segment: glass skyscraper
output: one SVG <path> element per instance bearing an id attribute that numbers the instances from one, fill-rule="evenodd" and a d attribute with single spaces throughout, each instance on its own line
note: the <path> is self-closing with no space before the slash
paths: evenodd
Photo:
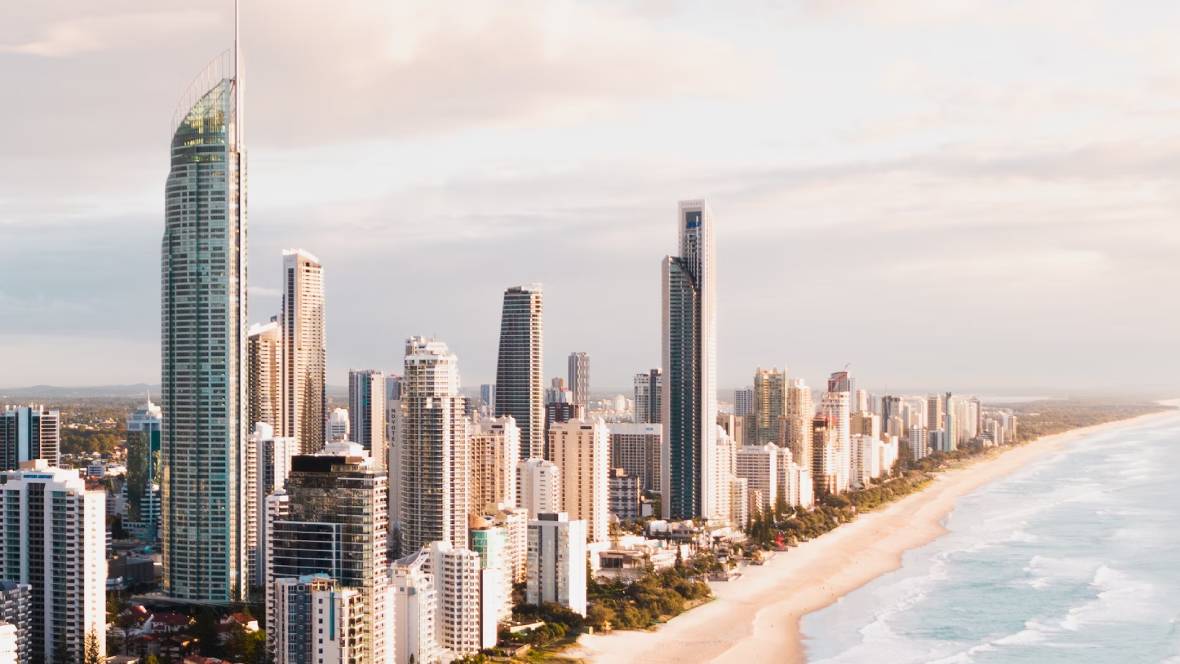
<path id="1" fill-rule="evenodd" d="M 665 444 L 662 449 L 661 464 L 662 516 L 673 519 L 708 518 L 718 515 L 717 484 L 727 479 L 718 476 L 716 465 L 716 342 L 714 251 L 712 214 L 704 201 L 680 201 L 678 215 L 680 256 L 667 256 L 663 262 L 662 350 L 664 371 L 661 404 Z"/>
<path id="2" fill-rule="evenodd" d="M 244 598 L 246 568 L 244 526 L 247 382 L 246 359 L 246 174 L 241 112 L 242 91 L 236 38 L 235 49 L 220 56 L 196 79 L 183 99 L 173 124 L 161 260 L 162 373 L 161 499 L 164 588 L 179 599 L 224 602 Z"/>
<path id="3" fill-rule="evenodd" d="M 508 288 L 504 294 L 494 404 L 496 416 L 512 415 L 521 431 L 521 459 L 541 458 L 544 450 L 544 424 L 545 420 L 543 376 L 543 297 L 540 283 Z"/>

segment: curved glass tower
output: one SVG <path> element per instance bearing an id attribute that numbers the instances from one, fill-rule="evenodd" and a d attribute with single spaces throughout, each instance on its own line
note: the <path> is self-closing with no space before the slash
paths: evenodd
<path id="1" fill-rule="evenodd" d="M 166 591 L 176 598 L 212 602 L 229 602 L 243 597 L 245 565 L 244 533 L 246 410 L 246 179 L 241 117 L 241 90 L 236 47 L 213 62 L 192 84 L 177 112 L 171 144 L 171 167 L 166 186 L 165 226 L 161 256 L 162 374 L 162 463 L 161 494 L 164 583 Z"/>

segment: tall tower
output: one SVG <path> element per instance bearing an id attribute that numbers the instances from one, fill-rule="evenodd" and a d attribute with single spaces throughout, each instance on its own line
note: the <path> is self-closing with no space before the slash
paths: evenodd
<path id="1" fill-rule="evenodd" d="M 162 413 L 160 407 L 148 400 L 144 406 L 134 411 L 127 419 L 126 493 L 127 497 L 126 513 L 124 524 L 148 542 L 155 542 L 158 535 L 159 521 L 160 442 Z"/>
<path id="2" fill-rule="evenodd" d="M 704 201 L 680 201 L 678 215 L 680 255 L 664 258 L 662 274 L 662 346 L 664 375 L 661 403 L 665 445 L 662 451 L 661 467 L 664 517 L 676 519 L 714 516 L 718 511 L 716 492 L 716 373 L 715 254 L 712 213 Z"/>
<path id="3" fill-rule="evenodd" d="M 245 486 L 243 482 L 247 433 L 246 310 L 247 203 L 245 141 L 243 136 L 241 59 L 235 20 L 234 50 L 216 59 L 199 75 L 182 99 L 173 122 L 169 171 L 165 193 L 165 225 L 161 250 L 162 410 L 162 536 L 165 591 L 180 599 L 225 602 L 244 599 L 246 560 L 244 533 Z"/>
<path id="4" fill-rule="evenodd" d="M 266 423 L 276 430 L 281 430 L 283 420 L 281 411 L 282 403 L 282 341 L 281 328 L 275 319 L 265 324 L 256 324 L 249 327 L 247 352 L 248 374 L 248 389 L 247 422 L 250 429 L 260 422 Z"/>
<path id="5" fill-rule="evenodd" d="M 495 416 L 512 415 L 521 433 L 521 458 L 537 458 L 543 456 L 544 442 L 543 329 L 543 305 L 542 288 L 539 283 L 508 288 L 504 293 L 495 392 Z"/>
<path id="6" fill-rule="evenodd" d="M 49 410 L 45 406 L 33 404 L 28 406 L 7 406 L 0 413 L 0 470 L 18 470 L 24 462 L 40 459 L 44 460 L 51 466 L 59 466 L 61 417 L 58 410 Z"/>
<path id="7" fill-rule="evenodd" d="M 352 440 L 367 449 L 376 467 L 385 468 L 387 464 L 386 419 L 387 415 L 385 401 L 386 395 L 385 376 L 382 372 L 374 370 L 350 370 L 349 375 L 349 415 Z"/>
<path id="8" fill-rule="evenodd" d="M 759 368 L 754 375 L 754 394 L 755 444 L 760 446 L 770 442 L 780 446 L 784 443 L 782 428 L 785 415 L 787 382 L 786 372 L 775 369 L 768 370 Z"/>
<path id="9" fill-rule="evenodd" d="M 580 406 L 583 410 L 587 409 L 590 384 L 589 364 L 590 360 L 588 353 L 582 352 L 572 352 L 568 358 L 568 382 L 569 388 L 573 393 L 573 402 L 575 406 Z"/>
<path id="10" fill-rule="evenodd" d="M 284 250 L 282 310 L 281 318 L 283 353 L 282 372 L 283 417 L 282 435 L 296 438 L 305 454 L 310 454 L 323 447 L 325 441 L 326 403 L 326 346 L 324 320 L 323 268 L 319 260 L 311 254 L 301 249 Z"/>
<path id="11" fill-rule="evenodd" d="M 467 542 L 467 518 L 469 494 L 469 434 L 464 414 L 465 398 L 459 395 L 459 376 L 456 357 L 442 341 L 413 336 L 406 343 L 404 375 L 402 381 L 402 424 L 399 442 L 399 496 L 401 552 L 406 555 L 413 554 L 432 541 L 446 541 L 457 547 L 465 547 Z"/>

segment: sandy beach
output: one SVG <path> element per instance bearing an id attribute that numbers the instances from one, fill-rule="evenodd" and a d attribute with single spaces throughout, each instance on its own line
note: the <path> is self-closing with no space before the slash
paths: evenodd
<path id="1" fill-rule="evenodd" d="M 662 663 L 667 662 L 804 662 L 804 653 L 799 626 L 802 616 L 823 608 L 879 576 L 900 567 L 904 551 L 927 544 L 947 531 L 941 524 L 959 498 L 1038 459 L 1052 455 L 1064 445 L 1097 431 L 1130 425 L 1153 418 L 1175 416 L 1175 412 L 1164 412 L 1075 430 L 1043 438 L 983 460 L 939 474 L 929 487 L 809 542 L 775 556 L 763 566 L 747 566 L 739 580 L 712 584 L 716 600 L 679 616 L 652 632 L 623 632 L 584 636 L 566 655 L 604 664 L 628 662 Z"/>

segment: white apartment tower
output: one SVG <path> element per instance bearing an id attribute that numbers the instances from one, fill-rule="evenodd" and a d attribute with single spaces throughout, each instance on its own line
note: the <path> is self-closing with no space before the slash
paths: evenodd
<path id="1" fill-rule="evenodd" d="M 0 473 L 0 530 L 3 534 L 0 549 L 0 568 L 5 579 L 30 586 L 30 653 L 32 661 L 48 664 L 70 664 L 83 661 L 86 640 L 96 641 L 101 657 L 106 655 L 106 594 L 107 566 L 105 554 L 105 492 L 101 489 L 89 489 L 77 471 L 50 467 L 44 460 L 26 462 L 24 469 Z"/>
<path id="2" fill-rule="evenodd" d="M 437 640 L 436 622 L 438 610 L 438 599 L 433 575 L 429 571 L 430 553 L 427 548 L 397 561 L 392 570 L 392 581 L 395 599 L 393 615 L 396 623 L 394 638 L 397 664 L 435 664 L 442 660 L 442 649 Z"/>
<path id="3" fill-rule="evenodd" d="M 283 417 L 282 435 L 298 439 L 303 453 L 310 454 L 321 448 L 326 441 L 324 426 L 326 419 L 326 339 L 325 335 L 323 269 L 319 259 L 300 248 L 283 251 L 283 284 L 281 318 L 283 353 L 282 372 Z"/>
<path id="4" fill-rule="evenodd" d="M 528 524 L 528 550 L 526 600 L 528 604 L 556 603 L 582 615 L 586 615 L 586 606 L 587 535 L 585 522 L 578 520 L 570 521 L 566 513 L 541 513 Z"/>
<path id="5" fill-rule="evenodd" d="M 527 511 L 530 519 L 535 519 L 540 513 L 560 512 L 562 501 L 562 474 L 558 466 L 551 461 L 540 459 L 529 459 L 518 462 L 518 506 Z"/>
<path id="6" fill-rule="evenodd" d="M 400 451 L 398 499 L 401 545 L 401 552 L 414 552 L 435 541 L 445 541 L 457 547 L 466 547 L 470 462 L 468 421 L 464 415 L 465 399 L 459 395 L 458 361 L 443 342 L 422 337 L 407 339 L 402 387 L 402 429 L 398 446 Z"/>
<path id="7" fill-rule="evenodd" d="M 437 610 L 436 615 L 436 637 L 441 646 L 455 656 L 463 656 L 476 653 L 482 648 L 481 631 L 481 571 L 479 554 L 465 548 L 456 548 L 447 542 L 437 541 L 429 545 L 429 571 L 435 582 Z"/>
<path id="8" fill-rule="evenodd" d="M 610 439 L 609 430 L 601 419 L 592 420 L 577 419 L 561 423 L 553 422 L 549 434 L 549 446 L 552 461 L 557 464 L 561 475 L 561 503 L 569 518 L 586 521 L 588 542 L 609 542 L 609 471 Z"/>
<path id="9" fill-rule="evenodd" d="M 779 494 L 780 480 L 778 475 L 780 451 L 788 451 L 772 443 L 759 446 L 743 446 L 737 448 L 735 463 L 737 477 L 746 479 L 748 491 L 760 491 L 761 499 L 760 510 L 765 511 L 772 509 L 775 505 Z"/>

